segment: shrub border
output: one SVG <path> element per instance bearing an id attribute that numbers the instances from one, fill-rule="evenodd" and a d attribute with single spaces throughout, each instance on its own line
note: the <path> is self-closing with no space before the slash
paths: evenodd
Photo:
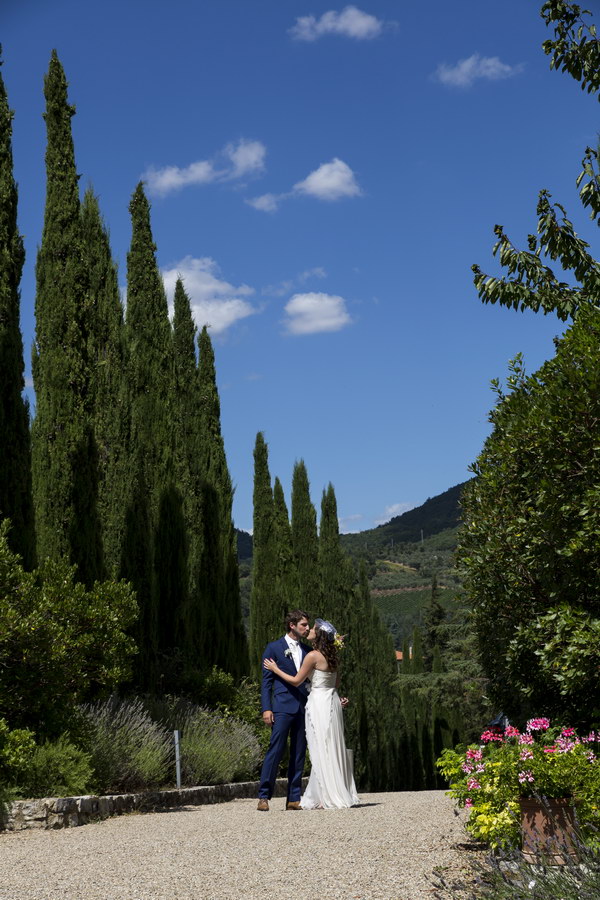
<path id="1" fill-rule="evenodd" d="M 54 829 L 73 827 L 127 813 L 138 812 L 150 812 L 155 810 L 218 803 L 238 799 L 257 799 L 259 782 L 255 781 L 135 793 L 100 796 L 87 795 L 76 797 L 28 799 L 13 802 L 0 824 L 1 829 L 7 831 L 20 831 L 33 828 Z M 276 780 L 274 797 L 285 797 L 287 792 L 287 779 L 281 778 Z M 309 779 L 303 778 L 303 787 Z"/>

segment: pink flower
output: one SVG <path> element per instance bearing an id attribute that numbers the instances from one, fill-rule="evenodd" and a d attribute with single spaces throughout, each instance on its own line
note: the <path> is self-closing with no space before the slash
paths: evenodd
<path id="1" fill-rule="evenodd" d="M 594 762 L 596 761 L 596 757 L 593 751 L 589 751 L 586 755 L 589 762 Z"/>
<path id="2" fill-rule="evenodd" d="M 473 766 L 467 763 L 463 763 L 461 767 L 461 768 L 464 773 L 469 774 L 473 772 Z"/>
<path id="3" fill-rule="evenodd" d="M 518 743 L 521 744 L 534 744 L 534 738 L 529 734 L 522 734 L 519 736 Z"/>
<path id="4" fill-rule="evenodd" d="M 575 729 L 573 728 L 563 728 L 561 732 L 561 735 L 565 737 L 571 737 L 576 734 L 575 733 Z"/>
<path id="5" fill-rule="evenodd" d="M 469 809 L 472 808 L 473 804 L 473 802 L 471 798 L 467 798 L 465 801 L 465 808 Z"/>
<path id="6" fill-rule="evenodd" d="M 519 736 L 520 733 L 518 728 L 508 725 L 505 731 L 505 735 L 507 738 L 510 737 L 515 737 Z"/>
<path id="7" fill-rule="evenodd" d="M 533 718 L 528 721 L 526 727 L 528 732 L 533 731 L 543 731 L 547 730 L 550 726 L 550 719 L 543 717 L 539 718 Z"/>
<path id="8" fill-rule="evenodd" d="M 534 776 L 530 770 L 526 770 L 519 773 L 518 776 L 519 782 L 522 784 L 526 782 L 534 782 Z"/>
<path id="9" fill-rule="evenodd" d="M 477 760 L 481 760 L 483 755 L 482 751 L 479 747 L 478 749 L 467 749 L 466 754 L 467 759 Z"/>
<path id="10" fill-rule="evenodd" d="M 481 736 L 481 741 L 486 742 L 496 741 L 499 742 L 503 742 L 504 739 L 502 734 L 501 734 L 488 730 L 483 732 Z"/>
<path id="11" fill-rule="evenodd" d="M 524 747 L 520 752 L 520 760 L 522 760 L 533 759 L 534 753 L 533 755 L 533 751 L 526 747 Z"/>
<path id="12" fill-rule="evenodd" d="M 544 753 L 552 753 L 556 752 L 557 748 L 556 745 L 551 745 L 553 746 L 548 746 L 543 748 Z"/>
<path id="13" fill-rule="evenodd" d="M 556 744 L 560 753 L 564 753 L 568 752 L 574 748 L 577 744 L 579 740 L 571 741 L 562 735 L 557 738 Z"/>
<path id="14" fill-rule="evenodd" d="M 482 763 L 480 763 L 476 766 L 475 771 L 477 773 L 481 773 L 485 772 L 485 765 Z"/>
<path id="15" fill-rule="evenodd" d="M 467 781 L 467 789 L 470 790 L 475 790 L 480 789 L 481 786 L 477 780 L 473 778 L 472 778 Z"/>

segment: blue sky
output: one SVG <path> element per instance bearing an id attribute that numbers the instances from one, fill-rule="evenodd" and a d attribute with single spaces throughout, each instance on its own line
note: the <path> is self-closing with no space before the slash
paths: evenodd
<path id="1" fill-rule="evenodd" d="M 598 103 L 567 76 L 551 72 L 540 45 L 549 35 L 538 13 L 542 1 L 432 0 L 427 4 L 369 0 L 350 6 L 319 0 L 105 1 L 100 5 L 71 0 L 4 0 L 0 13 L 4 77 L 14 115 L 13 147 L 19 191 L 19 224 L 26 241 L 27 261 L 22 283 L 22 321 L 27 361 L 34 332 L 34 263 L 43 223 L 45 138 L 43 80 L 52 48 L 56 48 L 70 83 L 76 158 L 83 188 L 91 183 L 97 191 L 123 286 L 130 231 L 129 198 L 141 176 L 147 181 L 158 260 L 169 290 L 178 272 L 183 275 L 199 324 L 210 321 L 216 352 L 226 450 L 236 490 L 234 513 L 238 528 L 252 525 L 252 452 L 257 430 L 266 432 L 272 474 L 280 477 L 288 495 L 294 460 L 305 459 L 316 504 L 327 481 L 334 482 L 343 530 L 364 530 L 464 480 L 489 431 L 490 378 L 506 376 L 508 360 L 522 350 L 529 372 L 553 354 L 553 339 L 563 328 L 557 319 L 481 306 L 472 283 L 471 263 L 497 273 L 491 254 L 494 223 L 501 223 L 518 244 L 534 229 L 537 191 L 547 187 L 567 208 L 581 235 L 594 237 L 574 187 L 585 146 L 596 143 Z"/>

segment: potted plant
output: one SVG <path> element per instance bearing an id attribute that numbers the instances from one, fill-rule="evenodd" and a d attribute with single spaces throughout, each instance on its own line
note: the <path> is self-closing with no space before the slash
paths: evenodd
<path id="1" fill-rule="evenodd" d="M 522 842 L 524 852 L 532 861 L 543 850 L 560 863 L 564 849 L 574 854 L 574 808 L 576 804 L 578 825 L 586 839 L 593 842 L 600 819 L 600 733 L 592 732 L 580 738 L 572 728 L 552 727 L 548 718 L 529 719 L 524 732 L 510 725 L 501 734 L 488 730 L 482 734 L 478 745 L 444 751 L 436 764 L 450 781 L 450 795 L 458 800 L 459 805 L 470 810 L 467 828 L 476 839 L 483 840 L 493 847 L 510 847 Z"/>

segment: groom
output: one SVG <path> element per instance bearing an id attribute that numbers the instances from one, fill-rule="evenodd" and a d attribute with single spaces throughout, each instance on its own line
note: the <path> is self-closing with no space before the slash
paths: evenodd
<path id="1" fill-rule="evenodd" d="M 299 810 L 302 778 L 306 748 L 304 713 L 308 692 L 306 682 L 296 688 L 263 667 L 261 697 L 263 722 L 272 729 L 270 743 L 262 768 L 260 781 L 258 811 L 269 811 L 269 801 L 273 794 L 278 768 L 289 737 L 290 747 L 286 810 Z M 292 675 L 298 672 L 309 649 L 300 641 L 309 634 L 309 624 L 307 614 L 300 610 L 295 610 L 288 613 L 285 620 L 286 635 L 268 644 L 261 659 L 272 658 L 282 670 Z"/>

